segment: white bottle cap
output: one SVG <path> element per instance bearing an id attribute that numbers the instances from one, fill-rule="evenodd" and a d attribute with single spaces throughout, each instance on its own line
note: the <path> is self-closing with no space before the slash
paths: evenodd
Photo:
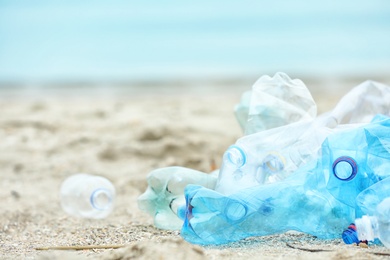
<path id="1" fill-rule="evenodd" d="M 358 219 L 355 220 L 355 223 L 358 236 L 358 239 L 364 241 L 362 240 L 372 241 L 375 239 L 374 232 L 373 227 L 372 229 L 371 217 L 365 215 L 362 218 Z"/>

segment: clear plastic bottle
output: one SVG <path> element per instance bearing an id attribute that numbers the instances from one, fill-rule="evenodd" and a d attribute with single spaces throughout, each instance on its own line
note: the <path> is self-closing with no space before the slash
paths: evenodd
<path id="1" fill-rule="evenodd" d="M 115 188 L 109 180 L 103 177 L 80 173 L 81 174 L 76 174 L 69 177 L 62 183 L 60 191 L 61 205 L 64 211 L 72 216 L 98 219 L 107 217 L 112 212 L 115 196 Z"/>
<path id="2" fill-rule="evenodd" d="M 377 238 L 388 248 L 390 248 L 390 197 L 385 199 L 377 206 L 375 214 L 374 216 L 365 215 L 361 218 L 355 220 L 356 229 L 358 236 L 359 240 L 363 240 L 372 241 Z"/>
<path id="3" fill-rule="evenodd" d="M 183 167 L 174 166 L 157 169 L 149 173 L 147 179 L 148 186 L 145 192 L 137 198 L 139 208 L 154 217 L 154 224 L 157 228 L 171 230 L 179 230 L 182 226 L 185 213 L 183 210 L 183 205 L 185 206 L 184 188 L 189 184 L 198 184 L 211 189 L 214 189 L 217 178 L 218 171 L 215 171 L 209 174 Z"/>
<path id="4" fill-rule="evenodd" d="M 324 239 L 340 237 L 345 227 L 355 219 L 357 197 L 361 193 L 367 191 L 376 184 L 384 188 L 389 187 L 384 183 L 390 179 L 390 154 L 389 150 L 390 138 L 389 132 L 390 126 L 390 117 L 378 116 L 369 124 L 328 135 L 322 146 L 320 157 L 302 165 L 288 177 L 282 181 L 249 187 L 227 195 L 216 190 L 212 190 L 196 185 L 188 185 L 185 190 L 186 208 L 179 213 L 184 212 L 184 223 L 180 234 L 186 240 L 192 243 L 203 244 L 221 244 L 235 241 L 249 237 L 276 234 L 291 230 L 303 232 Z M 378 205 L 375 218 L 371 218 L 369 224 L 363 230 L 368 230 L 384 241 L 390 230 L 390 199 Z M 237 149 L 226 155 L 231 162 L 240 167 L 249 158 L 241 156 L 241 151 Z M 267 161 L 269 169 L 279 169 L 280 165 L 277 160 L 272 159 Z M 231 181 L 231 187 L 236 188 Z M 358 228 L 359 221 L 355 224 Z M 363 237 L 359 240 L 368 239 Z"/>
<path id="5" fill-rule="evenodd" d="M 368 123 L 376 116 L 377 120 L 383 120 L 377 114 L 390 115 L 390 87 L 373 81 L 366 81 L 356 87 L 343 97 L 333 110 L 323 114 L 314 119 L 303 113 L 298 121 L 286 120 L 282 126 L 272 128 L 271 120 L 266 116 L 260 117 L 263 112 L 258 112 L 251 120 L 251 109 L 249 113 L 247 128 L 251 126 L 259 132 L 246 135 L 238 139 L 235 144 L 228 148 L 224 155 L 219 177 L 216 186 L 216 191 L 228 195 L 246 188 L 279 181 L 284 179 L 301 166 L 316 158 L 322 143 L 329 134 L 358 127 Z M 330 181 L 329 188 L 337 192 L 336 197 L 348 199 L 353 198 L 362 190 L 357 188 L 354 197 L 339 188 L 339 180 L 343 178 L 341 175 L 335 181 Z M 343 157 L 334 167 L 339 173 L 346 172 L 354 165 L 353 161 Z M 261 104 L 260 100 L 265 99 L 266 91 L 262 89 L 263 93 L 252 93 L 251 108 L 257 104 Z M 345 137 L 350 143 L 356 142 L 355 137 Z M 343 146 L 346 141 L 337 143 L 333 142 L 334 147 Z M 357 181 L 365 177 L 355 179 L 356 187 L 360 187 Z M 266 125 L 260 132 L 259 123 Z M 299 94 L 294 94 L 295 88 L 287 97 Z M 281 75 L 275 75 L 274 81 Z M 285 85 L 291 80 L 285 80 Z M 354 204 L 353 199 L 350 205 Z M 352 185 L 347 189 L 352 189 Z"/>
<path id="6" fill-rule="evenodd" d="M 259 78 L 252 87 L 252 92 L 250 98 L 247 119 L 245 126 L 245 135 L 251 134 L 296 122 L 310 120 L 314 119 L 317 113 L 317 106 L 305 84 L 300 79 L 292 79 L 284 73 L 278 72 L 272 77 L 265 75 Z M 245 106 L 248 102 L 249 97 L 245 96 L 241 102 Z"/>
<path id="7" fill-rule="evenodd" d="M 218 180 L 215 190 L 225 195 L 232 194 L 246 188 L 280 181 L 286 178 L 301 166 L 317 158 L 322 143 L 329 134 L 336 131 L 319 122 L 306 121 L 288 124 L 288 125 L 271 129 L 254 134 L 245 136 L 237 140 L 235 144 L 229 147 L 224 154 Z"/>

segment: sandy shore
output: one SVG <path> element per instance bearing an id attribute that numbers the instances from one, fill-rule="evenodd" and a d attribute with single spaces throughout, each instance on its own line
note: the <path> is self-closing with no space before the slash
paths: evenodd
<path id="1" fill-rule="evenodd" d="M 233 115 L 233 106 L 238 102 L 242 91 L 250 89 L 251 85 L 226 88 L 221 94 L 221 88 L 204 86 L 200 89 L 195 86 L 183 88 L 179 91 L 144 90 L 132 91 L 121 89 L 114 91 L 103 88 L 92 91 L 88 89 L 76 89 L 72 91 L 46 90 L 3 90 L 0 94 L 0 163 L 1 169 L 0 210 L 0 254 L 3 259 L 97 259 L 151 259 L 157 257 L 161 259 L 246 259 L 250 258 L 311 259 L 378 259 L 384 257 L 377 253 L 390 253 L 390 251 L 381 246 L 372 246 L 365 248 L 344 244 L 341 239 L 323 241 L 310 236 L 293 232 L 274 236 L 251 238 L 224 246 L 199 247 L 191 245 L 181 239 L 178 231 L 164 231 L 154 228 L 151 217 L 137 208 L 136 198 L 146 189 L 146 175 L 153 169 L 173 165 L 188 167 L 207 172 L 211 169 L 211 160 L 220 165 L 222 155 L 226 148 L 242 135 L 241 131 Z M 104 176 L 112 181 L 117 191 L 115 208 L 110 216 L 102 220 L 78 219 L 64 214 L 59 203 L 59 187 L 66 177 L 78 172 L 82 172 Z M 311 87 L 320 112 L 330 109 L 346 91 L 355 85 L 347 85 L 340 91 L 330 91 L 325 88 Z M 127 245 L 118 249 L 99 249 L 75 251 L 62 251 L 58 250 L 38 251 L 35 247 L 66 246 L 71 245 Z"/>

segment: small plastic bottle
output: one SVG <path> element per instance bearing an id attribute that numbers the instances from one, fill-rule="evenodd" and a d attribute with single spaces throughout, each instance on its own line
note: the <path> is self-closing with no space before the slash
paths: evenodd
<path id="1" fill-rule="evenodd" d="M 356 229 L 358 236 L 359 240 L 363 240 L 372 241 L 377 238 L 388 248 L 390 248 L 390 197 L 385 199 L 377 206 L 376 211 L 374 216 L 365 215 L 361 218 L 355 220 Z"/>
<path id="2" fill-rule="evenodd" d="M 154 217 L 154 224 L 157 228 L 169 230 L 178 230 L 182 227 L 185 214 L 185 207 L 186 203 L 184 195 L 185 187 L 189 184 L 197 184 L 212 189 L 214 189 L 218 173 L 218 169 L 209 174 L 183 167 L 175 166 L 171 166 L 154 170 L 148 174 L 147 179 L 148 186 L 145 192 L 137 198 L 139 208 Z"/>
<path id="3" fill-rule="evenodd" d="M 63 182 L 60 191 L 61 205 L 64 211 L 70 215 L 78 217 L 99 219 L 107 217 L 112 212 L 115 196 L 115 188 L 109 180 L 103 177 L 80 173 L 81 174 L 76 174 L 69 177 Z"/>

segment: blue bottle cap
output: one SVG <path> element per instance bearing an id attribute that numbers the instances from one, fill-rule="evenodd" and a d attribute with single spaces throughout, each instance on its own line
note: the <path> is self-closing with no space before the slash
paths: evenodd
<path id="1" fill-rule="evenodd" d="M 356 230 L 356 227 L 354 223 L 352 223 L 347 227 L 349 228 L 342 233 L 342 238 L 344 242 L 344 243 L 348 244 L 352 244 L 354 243 L 358 244 L 360 243 L 360 239 L 359 241 L 358 237 Z"/>

